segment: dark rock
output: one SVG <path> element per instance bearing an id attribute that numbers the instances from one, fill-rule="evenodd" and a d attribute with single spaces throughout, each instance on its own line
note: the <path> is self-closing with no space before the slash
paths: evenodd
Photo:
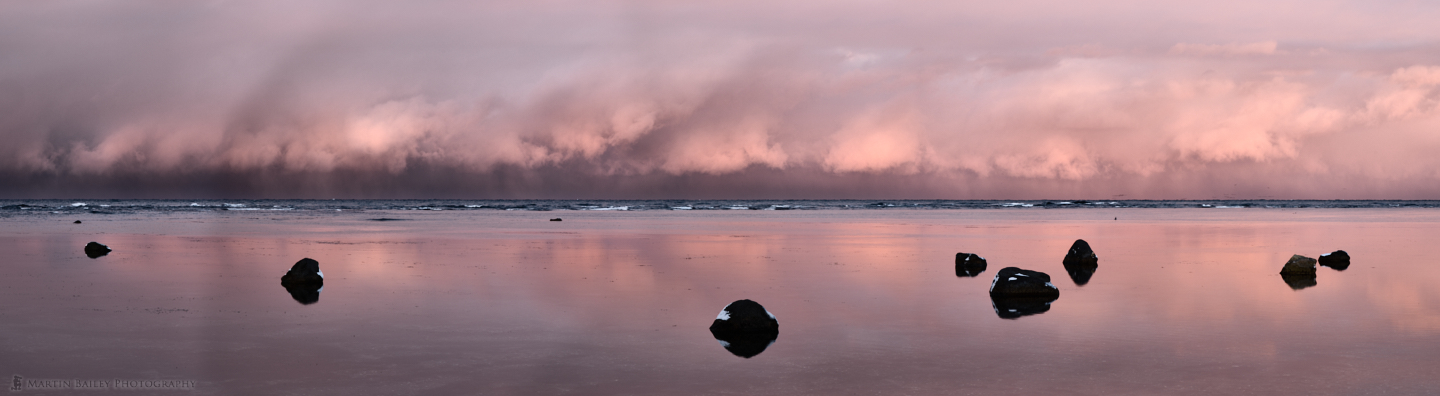
<path id="1" fill-rule="evenodd" d="M 1057 300 L 1058 297 L 996 297 L 992 296 L 992 306 L 999 317 L 1003 319 L 1017 319 L 1024 316 L 1040 314 L 1048 311 L 1053 301 Z"/>
<path id="2" fill-rule="evenodd" d="M 1006 266 L 995 275 L 995 280 L 991 282 L 991 297 L 1060 297 L 1060 289 L 1050 282 L 1050 276 L 1043 272 L 1017 268 L 1013 266 Z"/>
<path id="3" fill-rule="evenodd" d="M 1284 265 L 1280 273 L 1281 274 L 1314 276 L 1316 273 L 1316 260 L 1311 258 L 1306 257 L 1299 255 L 1293 255 Z"/>
<path id="4" fill-rule="evenodd" d="M 560 218 L 553 218 L 548 221 L 562 221 L 562 219 Z"/>
<path id="5" fill-rule="evenodd" d="M 956 253 L 956 277 L 974 277 L 987 270 L 987 263 L 985 259 L 973 253 Z"/>
<path id="6" fill-rule="evenodd" d="M 1082 286 L 1088 283 L 1090 279 L 1098 268 L 1098 256 L 1095 254 L 1086 241 L 1077 239 L 1071 246 L 1063 260 L 1062 263 L 1072 281 L 1078 286 Z"/>
<path id="7" fill-rule="evenodd" d="M 992 283 L 989 293 L 992 298 L 997 297 L 1051 297 L 1058 298 L 1060 292 L 1051 282 L 1049 275 L 1042 272 L 1025 270 L 1014 267 L 1006 267 L 998 272 Z"/>
<path id="8" fill-rule="evenodd" d="M 1315 275 L 1289 274 L 1283 274 L 1282 272 L 1281 276 L 1285 283 L 1294 290 L 1299 290 L 1310 287 L 1316 286 L 1317 284 Z"/>
<path id="9" fill-rule="evenodd" d="M 78 220 L 76 220 L 72 223 L 75 224 L 82 224 L 82 221 Z"/>
<path id="10" fill-rule="evenodd" d="M 709 329 L 714 333 L 737 333 L 778 332 L 778 322 L 775 317 L 759 304 L 753 301 L 746 299 L 736 301 L 726 306 L 713 322 Z"/>
<path id="11" fill-rule="evenodd" d="M 757 355 L 778 338 L 778 323 L 773 314 L 769 313 L 762 305 L 747 299 L 733 302 L 725 307 L 713 322 L 709 329 L 712 334 L 724 347 L 735 355 L 747 358 Z"/>
<path id="12" fill-rule="evenodd" d="M 292 297 L 296 301 L 304 305 L 309 305 L 318 302 L 321 290 L 323 289 L 323 284 L 319 283 L 281 283 L 285 289 Z"/>
<path id="13" fill-rule="evenodd" d="M 1064 264 L 1098 265 L 1098 256 L 1092 250 L 1088 243 L 1082 239 L 1077 239 L 1072 245 L 1063 260 Z"/>
<path id="14" fill-rule="evenodd" d="M 108 246 L 95 242 L 90 242 L 84 247 L 84 251 L 87 256 L 92 259 L 107 255 L 108 253 L 112 251 Z"/>
<path id="15" fill-rule="evenodd" d="M 317 261 L 309 258 L 304 258 L 292 266 L 292 268 L 281 278 L 282 284 L 312 284 L 319 285 L 323 284 L 323 272 L 319 269 Z"/>
<path id="16" fill-rule="evenodd" d="M 1350 266 L 1350 258 L 1347 252 L 1342 250 L 1338 250 L 1331 253 L 1321 255 L 1318 260 L 1318 265 L 1329 267 L 1338 271 L 1342 271 L 1346 269 Z"/>

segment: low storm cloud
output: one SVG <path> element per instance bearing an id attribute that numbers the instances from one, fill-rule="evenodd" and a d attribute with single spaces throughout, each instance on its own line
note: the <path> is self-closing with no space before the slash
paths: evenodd
<path id="1" fill-rule="evenodd" d="M 1426 198 L 1440 191 L 1440 42 L 1440 6 L 1421 2 L 1086 2 L 731 2 L 565 1 L 492 2 L 47 1 L 0 4 L 0 183 L 5 197 L 162 197 L 787 198 Z"/>

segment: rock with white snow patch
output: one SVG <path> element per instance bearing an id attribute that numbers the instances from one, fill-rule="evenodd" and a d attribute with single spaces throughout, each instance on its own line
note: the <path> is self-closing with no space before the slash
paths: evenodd
<path id="1" fill-rule="evenodd" d="M 956 253 L 956 277 L 974 277 L 987 270 L 987 263 L 985 259 L 973 253 Z"/>
<path id="2" fill-rule="evenodd" d="M 996 274 L 989 291 L 991 297 L 1059 297 L 1059 291 L 1051 282 L 1049 275 L 1042 272 L 1021 269 L 1014 267 L 1006 267 Z"/>
<path id="3" fill-rule="evenodd" d="M 323 284 L 323 272 L 319 269 L 317 261 L 309 258 L 304 258 L 292 266 L 292 267 L 281 279 L 282 284 Z"/>
<path id="4" fill-rule="evenodd" d="M 726 349 L 737 356 L 749 358 L 761 353 L 778 338 L 778 322 L 773 314 L 756 302 L 747 299 L 733 302 L 722 310 L 709 328 L 710 332 L 721 344 Z"/>
<path id="5" fill-rule="evenodd" d="M 733 302 L 725 307 L 710 326 L 711 333 L 731 333 L 778 332 L 778 322 L 773 314 L 757 303 L 747 299 Z"/>
<path id="6" fill-rule="evenodd" d="M 1325 266 L 1340 271 L 1347 269 L 1350 265 L 1350 257 L 1347 252 L 1341 250 L 1337 250 L 1331 253 L 1321 255 L 1318 260 L 1318 264 L 1321 266 Z"/>

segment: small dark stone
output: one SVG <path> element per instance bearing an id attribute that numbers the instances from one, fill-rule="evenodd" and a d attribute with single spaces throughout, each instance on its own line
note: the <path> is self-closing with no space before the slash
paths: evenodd
<path id="1" fill-rule="evenodd" d="M 1063 264 L 1075 264 L 1098 265 L 1098 256 L 1092 250 L 1088 243 L 1082 239 L 1077 239 L 1072 245 L 1063 260 Z"/>
<path id="2" fill-rule="evenodd" d="M 1300 274 L 1286 274 L 1282 273 L 1281 276 L 1285 283 L 1294 290 L 1299 290 L 1317 285 L 1315 274 L 1306 275 Z"/>
<path id="3" fill-rule="evenodd" d="M 72 223 L 75 224 L 82 224 L 82 221 L 78 220 L 76 220 Z"/>
<path id="4" fill-rule="evenodd" d="M 1316 272 L 1316 260 L 1314 259 L 1299 255 L 1293 255 L 1282 268 L 1280 274 L 1315 276 Z"/>
<path id="5" fill-rule="evenodd" d="M 984 272 L 987 268 L 987 262 L 984 258 L 972 253 L 956 253 L 956 277 L 974 277 Z"/>
<path id="6" fill-rule="evenodd" d="M 709 327 L 711 334 L 729 351 L 737 356 L 749 358 L 759 354 L 778 338 L 778 320 L 761 305 L 753 301 L 747 299 L 733 302 L 725 307 Z"/>
<path id="7" fill-rule="evenodd" d="M 1024 316 L 1040 314 L 1049 311 L 1051 304 L 1058 297 L 992 297 L 992 307 L 1000 318 L 1005 319 L 1017 319 Z"/>
<path id="8" fill-rule="evenodd" d="M 84 251 L 87 256 L 92 259 L 107 255 L 108 253 L 112 251 L 108 246 L 95 242 L 90 242 L 84 247 Z"/>
<path id="9" fill-rule="evenodd" d="M 281 278 L 282 284 L 313 284 L 318 285 L 323 284 L 323 272 L 319 269 L 317 261 L 309 258 L 304 258 L 292 266 L 292 268 Z"/>
<path id="10" fill-rule="evenodd" d="M 323 284 L 319 283 L 281 283 L 285 289 L 292 297 L 296 301 L 304 305 L 314 304 L 318 301 Z"/>
<path id="11" fill-rule="evenodd" d="M 1049 275 L 1042 272 L 1025 270 L 1014 267 L 1006 267 L 998 272 L 992 283 L 989 293 L 992 297 L 1059 297 L 1059 291 L 1051 282 Z"/>
<path id="12" fill-rule="evenodd" d="M 553 218 L 548 221 L 562 221 L 562 219 L 560 218 Z"/>
<path id="13" fill-rule="evenodd" d="M 1342 271 L 1346 269 L 1350 266 L 1350 257 L 1346 251 L 1338 250 L 1328 254 L 1321 255 L 1318 260 L 1318 265 L 1329 267 L 1338 271 Z"/>

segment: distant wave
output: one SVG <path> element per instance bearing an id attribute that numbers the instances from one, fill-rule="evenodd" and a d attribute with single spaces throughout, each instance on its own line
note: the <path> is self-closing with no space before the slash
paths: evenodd
<path id="1" fill-rule="evenodd" d="M 991 209 L 998 210 L 1078 210 L 1104 208 L 1189 208 L 1222 210 L 1231 209 L 1356 208 L 1440 208 L 1440 201 L 1432 200 L 1099 200 L 1095 201 L 1079 200 L 84 200 L 0 200 L 0 216 L 84 213 L 192 212 L 255 211 L 384 211 L 407 210 L 442 211 L 491 211 L 495 210 L 548 211 L 559 210 L 592 211 L 751 210 L 892 210 L 896 209 L 957 210 Z"/>

